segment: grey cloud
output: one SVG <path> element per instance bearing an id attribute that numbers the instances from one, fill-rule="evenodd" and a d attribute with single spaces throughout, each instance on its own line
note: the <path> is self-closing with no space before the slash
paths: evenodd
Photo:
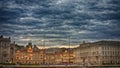
<path id="1" fill-rule="evenodd" d="M 46 44 L 49 45 L 64 45 L 68 44 L 68 37 L 71 36 L 71 44 L 76 44 L 80 43 L 80 41 L 86 40 L 93 41 L 105 39 L 119 39 L 120 37 L 120 27 L 119 29 L 120 22 L 119 24 L 120 18 L 120 1 L 118 0 L 33 0 L 1 0 L 0 3 L 2 6 L 0 4 L 0 23 L 0 34 L 6 35 L 8 36 L 9 35 L 13 37 L 13 40 L 17 40 L 15 41 L 20 44 L 25 44 L 29 41 L 28 38 L 31 38 L 32 42 L 38 44 L 42 44 L 42 42 L 37 42 L 42 39 L 43 39 L 47 40 Z M 44 39 L 43 35 L 47 35 L 46 36 Z"/>

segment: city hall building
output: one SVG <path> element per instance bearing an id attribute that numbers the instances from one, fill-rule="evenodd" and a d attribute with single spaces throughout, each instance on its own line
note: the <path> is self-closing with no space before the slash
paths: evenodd
<path id="1" fill-rule="evenodd" d="M 28 45 L 27 46 L 17 50 L 16 51 L 15 55 L 15 59 L 14 63 L 25 64 L 42 64 L 46 62 L 44 62 L 46 59 L 45 55 L 44 50 L 42 50 L 38 49 L 34 44 L 34 46 L 33 48 L 32 43 L 28 43 Z"/>
<path id="2" fill-rule="evenodd" d="M 73 51 L 69 51 L 71 52 L 69 54 L 68 49 L 61 51 L 63 50 L 59 48 L 59 50 L 58 48 L 56 52 L 56 48 L 54 52 L 52 49 L 40 49 L 36 46 L 34 45 L 33 47 L 32 43 L 27 43 L 29 44 L 25 47 L 21 47 L 23 48 L 18 49 L 15 51 L 15 55 L 13 56 L 15 56 L 14 63 L 21 64 L 66 64 L 70 63 L 73 64 L 74 62 L 75 56 L 73 55 Z"/>

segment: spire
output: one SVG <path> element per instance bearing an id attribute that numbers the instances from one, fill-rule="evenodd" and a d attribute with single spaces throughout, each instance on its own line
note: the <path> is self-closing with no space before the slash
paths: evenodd
<path id="1" fill-rule="evenodd" d="M 16 44 L 15 40 L 13 43 L 14 44 Z"/>
<path id="2" fill-rule="evenodd" d="M 32 49 L 32 42 L 30 41 L 27 46 L 27 47 L 31 47 Z"/>
<path id="3" fill-rule="evenodd" d="M 29 42 L 28 45 L 32 45 L 32 42 Z"/>

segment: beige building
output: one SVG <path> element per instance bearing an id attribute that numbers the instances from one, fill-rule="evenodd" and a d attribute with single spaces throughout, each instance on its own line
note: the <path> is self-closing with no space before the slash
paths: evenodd
<path id="1" fill-rule="evenodd" d="M 46 62 L 45 60 L 46 64 L 55 64 L 55 54 L 53 53 L 46 53 Z"/>
<path id="2" fill-rule="evenodd" d="M 81 59 L 80 54 L 80 48 L 78 47 L 74 49 L 75 59 L 74 63 L 77 64 L 81 64 L 82 62 L 83 61 L 79 59 Z"/>
<path id="3" fill-rule="evenodd" d="M 62 63 L 65 64 L 74 64 L 75 57 L 74 53 L 72 49 L 70 50 L 68 49 L 63 52 L 62 53 Z"/>
<path id="4" fill-rule="evenodd" d="M 76 55 L 75 59 L 76 57 L 75 62 L 77 64 L 86 65 L 90 66 L 88 65 L 116 65 L 120 64 L 120 42 L 118 41 L 97 41 L 99 42 L 90 43 L 86 43 L 80 44 L 80 46 L 79 47 L 75 49 L 75 57 Z"/>
<path id="5" fill-rule="evenodd" d="M 55 55 L 55 64 L 62 64 L 62 52 L 56 52 Z"/>

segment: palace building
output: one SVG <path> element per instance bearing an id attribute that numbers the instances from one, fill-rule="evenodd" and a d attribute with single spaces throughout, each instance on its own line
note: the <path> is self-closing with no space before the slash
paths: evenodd
<path id="1" fill-rule="evenodd" d="M 98 65 L 96 66 L 103 65 L 119 65 L 120 63 L 120 42 L 118 41 L 99 41 L 97 42 L 90 43 L 86 43 L 80 44 L 81 45 L 77 48 L 76 48 L 74 52 L 75 52 L 76 57 L 75 58 L 75 63 L 77 64 L 86 65 L 90 66 L 88 65 Z"/>

